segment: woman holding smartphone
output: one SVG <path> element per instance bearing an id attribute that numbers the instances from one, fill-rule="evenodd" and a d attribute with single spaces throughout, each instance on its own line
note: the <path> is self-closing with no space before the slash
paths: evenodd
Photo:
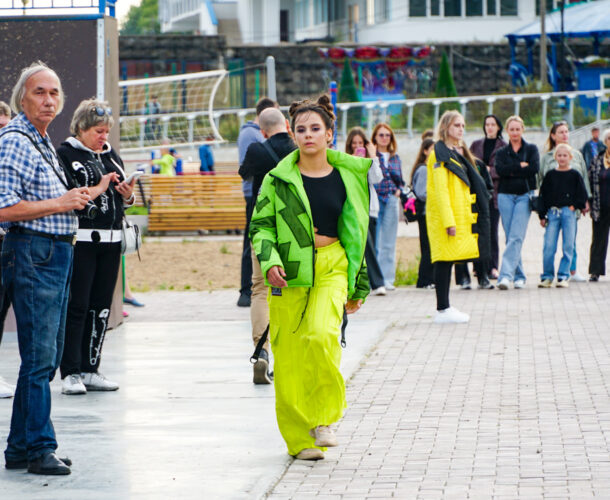
<path id="1" fill-rule="evenodd" d="M 135 198 L 133 191 L 135 176 L 127 184 L 122 160 L 107 141 L 110 130 L 114 122 L 111 109 L 106 102 L 90 99 L 81 102 L 74 113 L 70 127 L 72 135 L 56 150 L 66 172 L 80 187 L 89 187 L 91 197 L 95 204 L 97 214 L 93 217 L 80 216 L 75 248 L 70 295 L 67 313 L 64 350 L 60 368 L 63 381 L 61 393 L 69 395 L 84 394 L 88 391 L 113 391 L 119 388 L 118 384 L 107 379 L 98 371 L 112 298 L 117 279 L 121 253 L 121 225 L 124 214 L 124 207 L 133 205 Z"/>
<path id="2" fill-rule="evenodd" d="M 371 158 L 373 161 L 368 173 L 369 191 L 370 197 L 369 220 L 369 226 L 365 256 L 371 290 L 373 295 L 386 295 L 386 289 L 384 285 L 384 278 L 376 256 L 376 239 L 375 241 L 377 220 L 379 212 L 379 203 L 375 189 L 374 184 L 379 183 L 383 177 L 377 156 L 377 148 L 367 139 L 365 131 L 359 127 L 354 127 L 348 133 L 346 141 L 346 153 L 365 158 Z"/>

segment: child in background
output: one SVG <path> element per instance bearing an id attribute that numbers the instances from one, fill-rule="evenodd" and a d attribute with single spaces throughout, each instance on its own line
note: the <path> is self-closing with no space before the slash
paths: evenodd
<path id="1" fill-rule="evenodd" d="M 163 146 L 161 150 L 161 158 L 151 160 L 151 165 L 160 165 L 159 175 L 173 176 L 175 175 L 174 168 L 174 164 L 176 151 Z M 171 154 L 173 150 L 174 154 Z"/>
<path id="2" fill-rule="evenodd" d="M 543 271 L 539 288 L 550 288 L 555 277 L 554 268 L 554 262 L 559 232 L 562 231 L 562 257 L 557 274 L 557 287 L 567 288 L 575 242 L 576 228 L 576 210 L 584 210 L 587 200 L 587 191 L 581 174 L 571 168 L 570 163 L 573 157 L 572 148 L 566 144 L 558 144 L 555 149 L 554 156 L 558 166 L 545 175 L 539 192 L 539 214 L 541 226 L 546 228 L 544 239 L 543 256 Z"/>

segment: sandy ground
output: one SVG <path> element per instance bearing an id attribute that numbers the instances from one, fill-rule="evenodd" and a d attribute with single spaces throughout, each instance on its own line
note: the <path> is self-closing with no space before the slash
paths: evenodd
<path id="1" fill-rule="evenodd" d="M 186 290 L 203 291 L 227 288 L 240 288 L 240 265 L 242 241 L 220 241 L 222 240 L 168 242 L 156 241 L 145 241 L 140 253 L 143 261 L 139 262 L 137 255 L 126 255 L 127 277 L 132 290 L 138 292 L 162 290 L 171 290 L 182 291 Z M 416 257 L 419 253 L 419 242 L 417 238 L 398 237 L 397 242 L 397 257 L 403 268 L 415 262 Z"/>

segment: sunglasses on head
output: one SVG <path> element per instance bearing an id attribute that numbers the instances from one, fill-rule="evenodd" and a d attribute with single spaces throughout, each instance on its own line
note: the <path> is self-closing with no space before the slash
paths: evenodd
<path id="1" fill-rule="evenodd" d="M 563 120 L 561 120 L 553 123 L 553 127 L 558 127 L 564 125 L 568 125 L 567 121 Z"/>
<path id="2" fill-rule="evenodd" d="M 112 116 L 112 109 L 110 108 L 106 108 L 98 106 L 91 108 L 91 112 L 96 114 L 97 116 L 101 117 L 107 114 L 108 116 Z"/>

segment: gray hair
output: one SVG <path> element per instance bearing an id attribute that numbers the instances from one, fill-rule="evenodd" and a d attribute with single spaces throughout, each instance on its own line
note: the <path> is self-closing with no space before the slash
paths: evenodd
<path id="1" fill-rule="evenodd" d="M 70 131 L 74 136 L 78 136 L 80 132 L 88 130 L 93 127 L 100 125 L 104 125 L 113 126 L 114 120 L 111 114 L 111 109 L 107 101 L 100 101 L 94 98 L 82 100 L 73 115 L 70 126 Z M 102 115 L 97 114 L 97 110 L 103 111 Z"/>
<path id="2" fill-rule="evenodd" d="M 63 110 L 65 97 L 59 76 L 54 71 L 41 61 L 36 61 L 29 66 L 23 69 L 19 78 L 13 89 L 10 102 L 11 107 L 16 114 L 17 114 L 23 111 L 21 102 L 24 98 L 26 87 L 26 83 L 29 78 L 42 71 L 47 71 L 57 78 L 59 85 L 59 102 L 57 111 L 57 115 Z"/>
<path id="3" fill-rule="evenodd" d="M 602 135 L 602 143 L 605 144 L 605 143 L 610 136 L 610 128 L 609 128 L 605 130 L 604 131 Z"/>
<path id="4" fill-rule="evenodd" d="M 0 116 L 6 116 L 10 118 L 11 116 L 11 110 L 8 104 L 7 105 L 4 101 L 0 101 Z"/>

